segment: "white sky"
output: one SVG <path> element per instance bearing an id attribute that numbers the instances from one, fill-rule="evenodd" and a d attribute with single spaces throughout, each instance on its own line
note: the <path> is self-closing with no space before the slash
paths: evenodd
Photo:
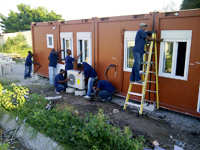
<path id="1" fill-rule="evenodd" d="M 95 17 L 100 17 L 119 16 L 126 15 L 143 14 L 155 11 L 161 11 L 163 7 L 169 4 L 173 1 L 175 4 L 178 11 L 183 0 L 53 0 L 55 1 L 49 0 L 0 0 L 0 13 L 1 13 L 6 16 L 9 14 L 10 10 L 17 12 L 17 5 L 22 3 L 25 4 L 30 5 L 31 8 L 35 8 L 39 6 L 45 7 L 48 11 L 54 10 L 56 14 L 61 14 L 63 19 L 68 20 L 85 19 Z M 1 29 L 0 32 L 1 34 Z"/>

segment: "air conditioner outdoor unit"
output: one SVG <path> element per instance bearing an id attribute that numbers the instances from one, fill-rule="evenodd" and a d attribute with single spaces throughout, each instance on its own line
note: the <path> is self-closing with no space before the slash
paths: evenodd
<path id="1" fill-rule="evenodd" d="M 74 70 L 68 70 L 67 73 L 67 78 L 71 79 L 68 81 L 68 86 L 71 87 L 79 89 L 83 90 L 81 89 L 85 89 L 85 79 L 84 74 L 82 71 L 79 75 L 78 72 L 80 71 Z"/>

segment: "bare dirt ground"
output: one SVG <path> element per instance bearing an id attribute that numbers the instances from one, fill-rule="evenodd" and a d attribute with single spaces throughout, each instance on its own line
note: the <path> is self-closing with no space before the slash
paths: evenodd
<path id="1" fill-rule="evenodd" d="M 135 137 L 142 135 L 146 139 L 146 143 L 148 147 L 153 149 L 154 145 L 151 143 L 155 140 L 160 144 L 159 146 L 167 150 L 173 150 L 175 145 L 182 147 L 186 150 L 200 150 L 200 119 L 171 111 L 160 109 L 153 112 L 149 112 L 145 111 L 143 115 L 138 116 L 138 110 L 133 107 L 127 107 L 127 111 L 123 112 L 123 106 L 125 99 L 120 97 L 114 96 L 112 101 L 104 103 L 96 101 L 90 100 L 89 101 L 79 96 L 74 96 L 73 94 L 61 93 L 61 99 L 53 100 L 52 104 L 53 108 L 56 104 L 61 105 L 69 105 L 74 107 L 78 111 L 80 116 L 84 116 L 86 112 L 90 112 L 96 114 L 101 107 L 104 111 L 105 115 L 109 116 L 111 124 L 118 127 L 122 128 L 129 125 L 132 130 Z M 24 69 L 24 65 L 15 65 L 13 68 L 13 73 L 0 78 L 0 80 L 5 78 L 13 80 L 13 79 L 17 79 L 21 80 L 17 84 L 28 86 L 31 95 L 33 93 L 41 94 L 45 96 L 57 96 L 54 91 L 54 87 L 48 84 L 47 78 L 41 78 L 37 80 L 33 78 L 24 80 L 23 77 Z M 114 114 L 113 111 L 114 109 L 118 109 L 119 113 Z"/>

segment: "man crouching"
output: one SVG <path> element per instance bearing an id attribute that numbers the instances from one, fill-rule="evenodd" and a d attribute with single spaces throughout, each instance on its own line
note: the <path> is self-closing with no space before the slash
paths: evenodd
<path id="1" fill-rule="evenodd" d="M 56 89 L 55 90 L 56 94 L 61 94 L 59 92 L 64 90 L 64 92 L 67 87 L 67 81 L 71 80 L 67 78 L 65 80 L 64 76 L 63 76 L 65 71 L 62 69 L 61 69 L 59 74 L 57 74 L 55 78 L 54 85 Z"/>
<path id="2" fill-rule="evenodd" d="M 101 100 L 106 102 L 107 101 L 111 101 L 112 99 L 112 97 L 116 91 L 116 88 L 108 81 L 104 80 L 100 80 L 96 79 L 94 82 L 94 84 L 93 88 L 96 89 L 96 99 L 98 96 L 98 100 Z"/>

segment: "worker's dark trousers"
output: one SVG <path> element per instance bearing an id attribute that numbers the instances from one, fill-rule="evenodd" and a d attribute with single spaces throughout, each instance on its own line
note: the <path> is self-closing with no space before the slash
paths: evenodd
<path id="1" fill-rule="evenodd" d="M 143 54 L 142 54 L 138 52 L 133 51 L 134 61 L 134 66 L 133 64 L 132 72 L 130 77 L 130 81 L 136 81 L 141 80 L 141 77 L 139 73 L 141 63 L 143 59 Z"/>
<path id="2" fill-rule="evenodd" d="M 105 90 L 100 90 L 102 91 L 99 91 L 97 95 L 99 95 L 97 96 L 103 99 L 106 99 L 114 94 L 114 93 L 115 92 L 111 93 Z"/>

